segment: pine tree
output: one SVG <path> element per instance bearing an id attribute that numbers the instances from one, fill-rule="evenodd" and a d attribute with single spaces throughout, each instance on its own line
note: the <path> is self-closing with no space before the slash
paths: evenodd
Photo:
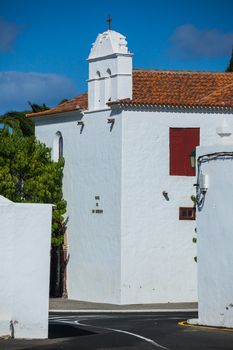
<path id="1" fill-rule="evenodd" d="M 228 72 L 233 72 L 233 49 L 232 47 L 232 52 L 230 61 L 228 66 L 225 71 Z"/>

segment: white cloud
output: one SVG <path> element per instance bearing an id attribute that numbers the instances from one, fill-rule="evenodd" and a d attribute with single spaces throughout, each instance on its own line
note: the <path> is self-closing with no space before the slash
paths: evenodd
<path id="1" fill-rule="evenodd" d="M 172 43 L 171 52 L 173 54 L 175 54 L 184 58 L 205 58 L 222 57 L 230 54 L 233 43 L 233 32 L 229 33 L 225 33 L 215 29 L 200 30 L 191 24 L 187 24 L 177 27 L 171 38 Z"/>
<path id="2" fill-rule="evenodd" d="M 14 45 L 14 43 L 18 35 L 22 32 L 25 27 L 23 25 L 19 25 L 15 23 L 11 22 L 7 22 L 4 18 L 0 17 L 0 51 L 7 52 L 12 50 Z"/>
<path id="3" fill-rule="evenodd" d="M 8 111 L 28 109 L 29 107 L 27 103 L 29 101 L 40 104 L 43 103 L 47 104 L 48 106 L 52 106 L 65 98 L 73 97 L 78 93 L 73 82 L 68 78 L 64 76 L 56 74 L 51 74 L 28 72 L 5 71 L 7 72 L 0 72 L 0 114 L 4 113 Z"/>

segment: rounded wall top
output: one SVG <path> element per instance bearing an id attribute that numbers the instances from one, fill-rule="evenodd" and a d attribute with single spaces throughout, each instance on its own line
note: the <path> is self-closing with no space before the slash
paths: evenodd
<path id="1" fill-rule="evenodd" d="M 114 54 L 130 54 L 129 50 L 128 50 L 126 38 L 121 34 L 117 32 L 112 30 L 108 30 L 108 31 L 98 35 L 95 42 L 93 43 L 88 59 L 90 60 L 103 57 Z"/>

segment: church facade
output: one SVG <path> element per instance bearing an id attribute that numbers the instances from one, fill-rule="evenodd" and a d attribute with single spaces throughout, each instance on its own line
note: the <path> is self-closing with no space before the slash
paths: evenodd
<path id="1" fill-rule="evenodd" d="M 195 169 L 191 166 L 190 155 L 198 144 L 209 145 L 217 142 L 216 128 L 226 124 L 232 125 L 233 107 L 233 73 L 221 73 L 181 71 L 138 70 L 132 69 L 132 55 L 129 51 L 125 37 L 115 31 L 109 30 L 98 35 L 88 58 L 89 64 L 88 92 L 47 111 L 29 115 L 35 121 L 37 138 L 52 148 L 54 161 L 59 158 L 59 146 L 63 145 L 63 154 L 65 159 L 64 178 L 64 196 L 68 203 L 67 214 L 69 218 L 67 234 L 70 258 L 67 268 L 67 286 L 69 298 L 73 299 L 120 304 L 183 302 L 197 301 L 196 273 L 197 265 L 194 259 L 196 255 L 196 246 L 192 241 L 195 236 L 195 209 L 191 196 L 195 194 Z"/>

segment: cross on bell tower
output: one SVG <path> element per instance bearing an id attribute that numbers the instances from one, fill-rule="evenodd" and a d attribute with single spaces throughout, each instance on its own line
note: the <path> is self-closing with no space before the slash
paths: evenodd
<path id="1" fill-rule="evenodd" d="M 109 15 L 107 19 L 108 25 L 108 30 L 111 30 L 111 25 L 112 19 L 110 15 Z"/>

